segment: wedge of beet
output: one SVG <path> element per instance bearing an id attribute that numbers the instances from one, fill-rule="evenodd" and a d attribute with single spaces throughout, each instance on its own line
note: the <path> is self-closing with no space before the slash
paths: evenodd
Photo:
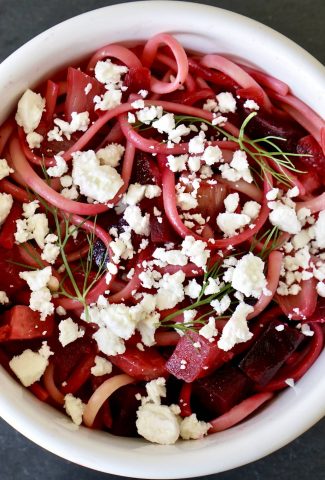
<path id="1" fill-rule="evenodd" d="M 249 393 L 253 383 L 235 366 L 229 365 L 225 365 L 216 371 L 210 376 L 200 379 L 193 383 L 191 405 L 200 418 L 210 420 L 228 411 L 234 406 L 242 401 Z"/>
<path id="2" fill-rule="evenodd" d="M 168 220 L 165 216 L 160 217 L 162 221 L 159 222 L 157 217 L 151 215 L 150 220 L 150 236 L 153 243 L 161 244 L 173 242 L 177 242 L 177 235 L 171 227 Z"/>
<path id="3" fill-rule="evenodd" d="M 0 341 L 27 340 L 42 338 L 46 339 L 52 335 L 54 327 L 54 315 L 49 316 L 43 321 L 41 321 L 39 312 L 32 311 L 29 307 L 22 305 L 17 305 L 5 312 L 3 317 L 4 325 L 0 327 Z"/>
<path id="4" fill-rule="evenodd" d="M 142 401 L 136 398 L 136 395 L 146 396 L 146 391 L 145 387 L 131 384 L 123 387 L 114 392 L 110 398 L 109 402 L 112 416 L 112 422 L 111 433 L 115 435 L 127 437 L 134 437 L 138 436 L 136 426 L 136 413 Z"/>
<path id="5" fill-rule="evenodd" d="M 149 185 L 147 184 L 156 185 L 161 185 L 161 175 L 158 168 L 157 164 L 153 161 L 150 154 L 142 152 L 138 152 L 136 156 L 133 169 L 132 179 L 132 183 L 138 183 L 142 185 Z"/>
<path id="6" fill-rule="evenodd" d="M 108 358 L 112 363 L 121 370 L 135 379 L 140 381 L 143 380 L 148 381 L 160 377 L 166 377 L 168 374 L 165 366 L 166 362 L 162 355 L 154 348 L 148 348 L 142 351 L 135 347 L 129 346 L 123 354 L 113 356 Z"/>
<path id="7" fill-rule="evenodd" d="M 308 173 L 313 172 L 317 173 L 321 178 L 322 182 L 325 182 L 325 157 L 323 152 L 320 146 L 312 135 L 307 135 L 299 140 L 297 147 L 297 151 L 301 156 L 298 160 Z M 304 156 L 307 154 L 309 156 Z"/>
<path id="8" fill-rule="evenodd" d="M 266 330 L 251 348 L 239 364 L 240 369 L 245 373 L 245 375 L 260 386 L 266 385 L 275 375 L 290 356 L 297 348 L 305 337 L 296 328 L 285 326 L 284 331 L 277 331 L 275 327 L 281 323 L 277 321 L 273 321 Z"/>
<path id="9" fill-rule="evenodd" d="M 145 67 L 131 67 L 125 76 L 124 81 L 124 85 L 128 87 L 127 94 L 133 93 L 137 93 L 141 90 L 150 90 L 151 75 L 150 70 Z"/>
<path id="10" fill-rule="evenodd" d="M 218 347 L 216 341 L 211 342 L 195 332 L 191 332 L 181 337 L 173 353 L 166 364 L 167 371 L 179 379 L 189 383 L 199 378 L 207 375 L 231 359 L 233 356 L 233 352 L 225 352 Z"/>

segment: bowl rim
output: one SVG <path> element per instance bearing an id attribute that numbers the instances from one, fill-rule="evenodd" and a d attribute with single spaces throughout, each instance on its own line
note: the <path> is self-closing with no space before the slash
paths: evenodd
<path id="1" fill-rule="evenodd" d="M 231 469 L 259 459 L 280 448 L 294 439 L 325 415 L 325 406 L 322 399 L 325 395 L 325 382 L 320 382 L 304 395 L 300 401 L 295 403 L 285 417 L 281 415 L 277 418 L 272 418 L 272 433 L 269 424 L 260 426 L 251 444 L 245 446 L 234 439 L 233 445 L 237 458 L 229 458 L 229 451 L 219 443 L 220 454 L 219 459 L 223 457 L 221 464 L 216 467 L 214 463 L 216 445 L 199 448 L 193 447 L 189 450 L 176 447 L 149 446 L 137 440 L 139 447 L 128 451 L 125 458 L 122 449 L 116 450 L 112 444 L 113 455 L 108 456 L 109 463 L 101 457 L 102 452 L 87 452 L 83 446 L 81 458 L 80 447 L 72 442 L 74 432 L 67 430 L 62 437 L 58 437 L 58 429 L 52 431 L 45 418 L 38 418 L 37 403 L 31 401 L 23 412 L 19 408 L 19 403 L 26 395 L 30 401 L 31 395 L 13 379 L 4 377 L 4 387 L 14 385 L 17 392 L 17 399 L 10 404 L 1 392 L 0 396 L 0 409 L 2 418 L 13 427 L 33 442 L 59 456 L 80 465 L 107 473 L 138 478 L 187 478 L 205 475 Z M 38 44 L 50 34 L 57 34 L 62 29 L 87 17 L 90 13 L 100 15 L 108 10 L 116 15 L 126 9 L 130 16 L 132 9 L 149 9 L 154 10 L 167 8 L 175 14 L 198 14 L 218 15 L 231 22 L 250 26 L 262 36 L 271 37 L 275 43 L 291 52 L 295 56 L 304 56 L 304 63 L 311 69 L 311 74 L 320 80 L 325 80 L 325 70 L 321 63 L 305 50 L 283 35 L 257 21 L 236 13 L 214 6 L 182 1 L 148 1 L 121 3 L 92 10 L 66 20 L 37 35 L 14 52 L 0 64 L 0 72 L 4 69 L 9 69 L 18 56 Z M 148 461 L 142 462 L 149 451 L 151 456 Z M 308 385 L 308 379 L 304 377 L 301 382 Z M 166 462 L 167 457 L 172 453 L 171 462 Z M 294 401 L 294 391 L 288 393 Z M 232 430 L 240 432 L 240 425 Z M 92 443 L 90 431 L 88 445 Z M 325 351 L 321 357 L 325 363 Z M 228 438 L 226 433 L 219 438 Z M 122 442 L 115 437 L 116 444 Z M 254 424 L 254 418 L 247 421 Z M 143 454 L 140 446 L 145 446 Z M 254 446 L 259 449 L 257 455 Z M 207 445 L 205 440 L 200 445 Z M 280 430 L 282 437 L 277 436 Z"/>

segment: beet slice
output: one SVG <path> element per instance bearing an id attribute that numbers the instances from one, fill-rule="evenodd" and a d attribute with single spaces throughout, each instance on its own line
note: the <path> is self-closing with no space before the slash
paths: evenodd
<path id="1" fill-rule="evenodd" d="M 160 377 L 166 377 L 167 373 L 165 365 L 165 360 L 161 354 L 154 348 L 148 348 L 142 351 L 135 347 L 129 346 L 131 347 L 127 347 L 126 352 L 122 354 L 109 357 L 109 360 L 122 371 L 137 380 L 143 380 L 148 381 Z"/>
<path id="2" fill-rule="evenodd" d="M 158 168 L 157 164 L 150 158 L 150 154 L 143 152 L 139 152 L 136 156 L 133 168 L 133 171 L 131 183 L 138 183 L 142 185 L 157 185 L 161 186 L 161 175 Z"/>
<path id="3" fill-rule="evenodd" d="M 242 360 L 239 365 L 240 368 L 249 378 L 260 386 L 266 385 L 275 375 L 290 356 L 297 348 L 304 339 L 304 335 L 299 332 L 296 328 L 285 326 L 284 331 L 277 331 L 275 327 L 281 323 L 277 321 L 273 321 L 266 330 L 251 348 L 247 354 Z"/>
<path id="4" fill-rule="evenodd" d="M 160 217 L 162 221 L 159 222 L 157 217 L 151 215 L 150 220 L 150 236 L 153 243 L 161 244 L 168 243 L 172 242 L 173 243 L 177 241 L 177 236 L 170 225 L 168 219 L 164 216 Z"/>
<path id="5" fill-rule="evenodd" d="M 192 392 L 192 406 L 194 411 L 198 414 L 200 418 L 207 420 L 214 418 L 227 412 L 235 405 L 239 403 L 248 396 L 253 383 L 235 366 L 225 365 L 209 376 L 198 380 L 193 383 Z"/>
<path id="6" fill-rule="evenodd" d="M 138 436 L 136 426 L 136 413 L 142 401 L 136 398 L 136 395 L 146 396 L 146 391 L 145 387 L 131 384 L 132 385 L 127 385 L 119 389 L 111 395 L 109 402 L 112 418 L 112 424 L 110 432 L 114 435 L 128 437 L 134 437 Z"/>
<path id="7" fill-rule="evenodd" d="M 176 377 L 189 383 L 199 378 L 207 375 L 212 371 L 216 369 L 233 357 L 233 352 L 225 352 L 219 349 L 216 342 L 211 342 L 195 332 L 190 332 L 180 338 L 174 351 L 166 364 L 167 371 Z M 201 344 L 199 348 L 195 345 L 197 343 Z"/>
<path id="8" fill-rule="evenodd" d="M 141 90 L 150 90 L 151 74 L 150 70 L 145 67 L 131 67 L 125 76 L 124 80 L 124 84 L 127 88 L 127 94 L 133 93 L 137 93 Z"/>
<path id="9" fill-rule="evenodd" d="M 52 335 L 54 327 L 54 315 L 49 316 L 43 321 L 41 321 L 39 312 L 32 311 L 29 307 L 22 305 L 17 305 L 5 312 L 3 317 L 4 321 L 4 325 L 0 329 L 0 341 L 21 340 L 29 340 L 39 338 L 43 338 L 45 339 Z"/>

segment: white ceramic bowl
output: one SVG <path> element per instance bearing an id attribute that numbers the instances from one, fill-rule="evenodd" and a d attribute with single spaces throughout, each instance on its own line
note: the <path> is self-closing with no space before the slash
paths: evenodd
<path id="1" fill-rule="evenodd" d="M 278 33 L 250 19 L 221 9 L 192 3 L 151 1 L 116 5 L 89 12 L 60 24 L 38 36 L 19 49 L 0 65 L 0 84 L 1 100 L 0 123 L 4 120 L 25 88 L 35 84 L 61 66 L 89 54 L 105 44 L 133 40 L 143 40 L 159 32 L 168 32 L 176 36 L 186 48 L 203 52 L 222 52 L 240 59 L 244 59 L 288 83 L 295 94 L 307 103 L 321 115 L 325 115 L 325 71 L 321 64 L 294 43 Z M 181 442 L 173 446 L 151 445 L 139 439 L 128 439 L 111 436 L 106 433 L 81 428 L 76 432 L 71 423 L 63 414 L 40 402 L 1 369 L 0 374 L 0 415 L 11 425 L 34 442 L 56 454 L 78 464 L 109 473 L 139 478 L 164 479 L 191 477 L 220 472 L 257 460 L 290 442 L 318 421 L 325 413 L 325 351 L 294 389 L 288 389 L 282 393 L 267 407 L 247 421 L 227 431 L 213 435 L 199 441 Z"/>

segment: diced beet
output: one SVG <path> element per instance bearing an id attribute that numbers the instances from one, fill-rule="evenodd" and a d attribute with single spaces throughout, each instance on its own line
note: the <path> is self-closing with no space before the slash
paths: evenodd
<path id="1" fill-rule="evenodd" d="M 17 305 L 5 312 L 3 316 L 4 324 L 0 329 L 0 341 L 21 340 L 27 340 L 39 338 L 43 338 L 46 339 L 52 335 L 54 327 L 54 315 L 49 316 L 43 321 L 41 321 L 39 312 L 32 311 L 29 307 L 22 305 Z"/>
<path id="2" fill-rule="evenodd" d="M 80 113 L 88 110 L 91 120 L 96 118 L 94 111 L 94 96 L 100 95 L 105 91 L 103 85 L 96 79 L 75 68 L 70 67 L 68 68 L 67 83 L 67 94 L 65 104 L 65 113 L 67 121 L 71 121 L 71 116 L 72 112 Z M 85 89 L 89 83 L 92 87 L 88 94 L 85 93 Z"/>
<path id="3" fill-rule="evenodd" d="M 161 217 L 162 221 L 161 224 L 155 216 L 151 215 L 150 222 L 150 231 L 151 241 L 154 243 L 161 244 L 165 243 L 174 242 L 178 239 L 176 234 L 170 225 L 167 218 L 164 216 Z"/>
<path id="4" fill-rule="evenodd" d="M 109 358 L 112 363 L 125 373 L 137 380 L 142 380 L 149 381 L 161 377 L 166 377 L 167 375 L 165 359 L 162 356 L 155 348 L 147 348 L 142 353 L 138 348 L 130 346 L 126 348 L 126 353 L 110 357 Z"/>
<path id="5" fill-rule="evenodd" d="M 128 87 L 127 93 L 137 93 L 141 90 L 145 90 L 150 91 L 151 74 L 149 69 L 145 67 L 131 67 L 125 76 L 123 84 Z"/>
<path id="6" fill-rule="evenodd" d="M 62 382 L 67 380 L 73 371 L 84 359 L 88 355 L 96 350 L 94 342 L 85 336 L 71 343 L 64 347 L 63 348 L 61 344 L 57 344 L 55 348 L 50 344 L 52 350 L 55 354 L 53 357 L 53 361 L 55 365 L 55 379 L 58 384 Z"/>
<path id="7" fill-rule="evenodd" d="M 299 158 L 300 170 L 308 170 L 308 177 L 310 173 L 315 172 L 320 179 L 323 184 L 325 183 L 325 157 L 323 152 L 320 146 L 312 135 L 307 135 L 299 140 L 297 147 L 297 152 L 302 156 Z M 305 157 L 304 154 L 310 155 Z"/>
<path id="8" fill-rule="evenodd" d="M 15 239 L 14 235 L 17 229 L 16 222 L 22 215 L 22 208 L 20 203 L 14 202 L 9 214 L 1 228 L 0 233 L 0 246 L 8 249 L 12 249 L 15 244 Z"/>
<path id="9" fill-rule="evenodd" d="M 150 184 L 161 185 L 161 175 L 158 168 L 157 164 L 151 159 L 149 154 L 141 152 L 139 152 L 136 157 L 133 169 L 132 179 L 132 183 L 138 183 L 142 185 L 146 185 Z"/>
<path id="10" fill-rule="evenodd" d="M 134 437 L 138 436 L 136 426 L 136 413 L 142 401 L 136 399 L 136 395 L 146 396 L 146 390 L 144 387 L 131 384 L 119 389 L 111 395 L 109 401 L 113 423 L 112 421 L 111 433 L 115 435 L 129 437 Z"/>
<path id="11" fill-rule="evenodd" d="M 191 404 L 194 411 L 198 413 L 199 417 L 206 420 L 210 420 L 229 411 L 234 406 L 242 401 L 249 393 L 252 383 L 237 367 L 229 365 L 225 365 L 209 376 L 198 380 L 193 383 Z"/>
<path id="12" fill-rule="evenodd" d="M 275 113 L 269 113 L 263 109 L 260 109 L 255 117 L 253 117 L 247 125 L 245 131 L 251 137 L 255 139 L 267 136 L 277 136 L 285 139 L 285 141 L 272 140 L 276 143 L 286 152 L 295 151 L 299 140 L 304 133 L 304 130 L 296 123 L 289 119 L 281 117 Z M 244 109 L 246 116 L 252 112 L 248 109 Z"/>
<path id="13" fill-rule="evenodd" d="M 26 286 L 26 282 L 19 277 L 19 273 L 24 269 L 11 262 L 17 262 L 21 261 L 18 250 L 15 245 L 12 250 L 8 250 L 0 247 L 0 289 L 6 292 L 10 300 L 12 295 L 20 289 Z"/>
<path id="14" fill-rule="evenodd" d="M 306 321 L 306 322 L 311 323 L 315 322 L 316 323 L 325 323 L 325 298 L 319 297 L 316 308 L 314 312 Z"/>
<path id="15" fill-rule="evenodd" d="M 270 323 L 267 329 L 250 349 L 239 365 L 241 369 L 249 378 L 260 386 L 266 385 L 275 375 L 290 356 L 297 348 L 305 337 L 295 328 L 287 326 L 283 331 L 278 331 L 274 328 L 281 322 L 275 321 Z"/>
<path id="16" fill-rule="evenodd" d="M 210 342 L 206 339 L 195 332 L 190 332 L 180 338 L 174 351 L 166 365 L 167 371 L 177 378 L 189 383 L 199 378 L 208 374 L 219 367 L 224 363 L 230 360 L 233 356 L 232 352 L 225 352 L 219 349 L 216 342 Z M 200 348 L 193 345 L 198 342 L 200 344 Z"/>

